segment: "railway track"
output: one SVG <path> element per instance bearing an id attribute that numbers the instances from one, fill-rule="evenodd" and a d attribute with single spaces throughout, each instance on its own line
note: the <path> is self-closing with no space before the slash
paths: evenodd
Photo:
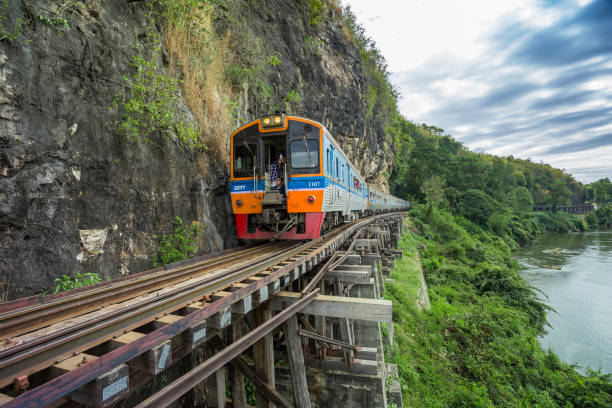
<path id="1" fill-rule="evenodd" d="M 28 389 L 27 376 L 40 373 L 68 358 L 84 352 L 173 313 L 180 320 L 148 334 L 132 343 L 100 356 L 98 366 L 81 367 L 46 383 L 35 379 L 33 386 L 39 386 L 10 402 L 6 406 L 42 406 L 39 401 L 54 401 L 83 385 L 115 365 L 123 363 L 204 321 L 213 328 L 210 318 L 222 327 L 228 309 L 239 302 L 244 302 L 243 308 L 252 307 L 267 300 L 268 293 L 278 291 L 281 286 L 285 286 L 325 259 L 353 234 L 370 221 L 366 219 L 339 228 L 314 241 L 299 243 L 285 241 L 252 247 L 193 262 L 157 269 L 131 277 L 112 281 L 87 289 L 68 292 L 64 295 L 44 299 L 13 302 L 0 306 L 0 387 L 13 385 Z M 246 299 L 252 298 L 253 305 L 246 305 Z M 78 376 L 78 371 L 87 372 L 85 376 Z"/>
<path id="2" fill-rule="evenodd" d="M 0 341 L 0 387 L 13 383 L 16 376 L 37 372 L 77 352 L 81 352 L 127 331 L 143 325 L 165 314 L 171 313 L 235 282 L 245 279 L 255 272 L 281 260 L 286 256 L 307 245 L 292 244 L 285 241 L 246 250 L 242 252 L 207 260 L 195 265 L 187 265 L 131 280 L 124 281 L 104 287 L 87 290 L 54 302 L 15 310 L 1 315 L 0 320 L 7 331 L 27 333 L 22 336 Z M 18 330 L 11 330 L 10 321 L 19 321 Z M 49 324 L 44 324 L 45 315 L 50 317 Z M 29 321 L 29 313 L 34 315 Z"/>

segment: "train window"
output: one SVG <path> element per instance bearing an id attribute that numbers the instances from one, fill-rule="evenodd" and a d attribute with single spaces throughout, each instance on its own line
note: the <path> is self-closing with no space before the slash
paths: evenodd
<path id="1" fill-rule="evenodd" d="M 335 172 L 335 176 L 338 180 L 339 176 L 339 165 L 338 158 L 336 158 L 336 165 Z"/>
<path id="2" fill-rule="evenodd" d="M 327 149 L 327 157 L 326 155 L 327 172 L 330 173 L 331 171 L 331 158 L 330 151 L 331 150 Z"/>
<path id="3" fill-rule="evenodd" d="M 253 143 L 243 143 L 235 146 L 234 157 L 234 177 L 246 177 L 253 176 L 253 173 L 256 161 L 257 151 L 257 145 Z"/>
<path id="4" fill-rule="evenodd" d="M 296 168 L 313 168 L 319 166 L 319 144 L 317 139 L 303 139 L 291 142 L 290 149 L 291 147 L 291 167 Z"/>
<path id="5" fill-rule="evenodd" d="M 344 183 L 345 177 L 345 167 L 343 163 L 342 168 L 342 180 Z"/>

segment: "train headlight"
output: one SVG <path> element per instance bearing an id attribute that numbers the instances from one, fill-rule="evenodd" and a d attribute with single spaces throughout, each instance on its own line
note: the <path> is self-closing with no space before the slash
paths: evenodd
<path id="1" fill-rule="evenodd" d="M 309 196 L 308 197 L 308 202 L 313 203 L 314 203 L 316 199 L 315 196 L 311 195 Z"/>
<path id="2" fill-rule="evenodd" d="M 261 122 L 261 126 L 264 128 L 269 128 L 282 127 L 285 125 L 286 119 L 286 115 L 284 114 L 276 114 L 272 115 L 269 115 L 262 118 Z"/>
<path id="3" fill-rule="evenodd" d="M 237 199 L 239 200 L 235 200 L 237 201 L 235 202 L 237 207 L 241 207 L 243 205 L 243 201 L 241 199 Z"/>

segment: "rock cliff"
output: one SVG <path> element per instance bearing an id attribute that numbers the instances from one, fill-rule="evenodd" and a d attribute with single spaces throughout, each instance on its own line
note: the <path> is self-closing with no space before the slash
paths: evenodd
<path id="1" fill-rule="evenodd" d="M 360 51 L 344 27 L 340 9 L 330 0 L 313 12 L 313 2 L 271 0 L 248 2 L 234 0 L 205 6 L 212 26 L 201 28 L 212 42 L 207 44 L 215 54 L 201 76 L 222 78 L 211 88 L 196 86 L 209 96 L 199 100 L 189 79 L 189 59 L 180 58 L 180 24 L 168 24 L 169 11 L 188 12 L 194 1 L 38 0 L 1 2 L 3 33 L 15 29 L 16 37 L 0 40 L 0 277 L 11 298 L 52 290 L 56 277 L 77 272 L 96 272 L 106 279 L 151 268 L 150 259 L 157 246 L 156 234 L 168 232 L 175 217 L 204 224 L 204 234 L 199 243 L 198 254 L 212 252 L 236 245 L 228 195 L 227 137 L 235 126 L 276 109 L 318 120 L 328 127 L 369 181 L 386 188 L 386 177 L 393 163 L 392 147 L 384 130 L 385 116 L 373 114 L 367 100 L 371 87 L 363 71 Z M 172 107 L 178 117 L 190 122 L 197 121 L 204 141 L 222 140 L 208 149 L 187 147 L 174 133 L 154 130 L 148 143 L 128 139 L 117 127 L 125 113 L 115 103 L 135 73 L 133 57 L 145 53 L 155 60 L 154 68 L 162 75 L 182 80 L 180 94 Z M 159 39 L 160 54 L 147 51 L 154 39 Z M 215 105 L 224 106 L 220 113 L 215 113 Z"/>

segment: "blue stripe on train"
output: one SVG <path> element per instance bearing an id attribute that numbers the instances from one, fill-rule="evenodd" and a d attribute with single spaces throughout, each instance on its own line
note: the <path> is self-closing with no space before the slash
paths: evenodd
<path id="1" fill-rule="evenodd" d="M 338 187 L 348 192 L 348 188 L 342 185 L 337 180 L 332 180 L 326 177 L 318 176 L 314 176 L 312 177 L 307 177 L 291 178 L 289 181 L 288 190 L 294 190 L 323 189 L 333 183 Z M 233 193 L 248 192 L 252 192 L 254 184 L 253 180 L 241 180 L 239 181 L 232 181 L 230 184 L 230 191 Z M 257 191 L 264 191 L 264 184 L 263 180 L 258 180 L 257 185 Z M 366 194 L 355 190 L 351 190 L 351 193 L 362 198 L 367 198 Z"/>

